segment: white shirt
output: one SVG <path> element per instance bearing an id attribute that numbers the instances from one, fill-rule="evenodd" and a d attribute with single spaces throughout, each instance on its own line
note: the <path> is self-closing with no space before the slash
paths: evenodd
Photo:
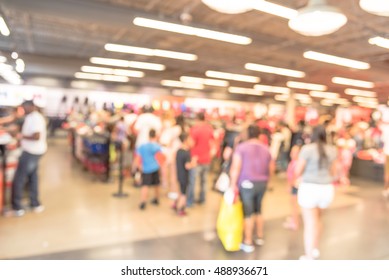
<path id="1" fill-rule="evenodd" d="M 44 154 L 47 150 L 46 133 L 46 122 L 43 116 L 39 112 L 35 111 L 26 116 L 22 129 L 22 136 L 31 136 L 36 133 L 40 134 L 39 140 L 32 140 L 22 139 L 21 144 L 22 150 L 35 155 L 40 155 Z"/>
<path id="2" fill-rule="evenodd" d="M 144 113 L 139 116 L 135 124 L 135 130 L 139 132 L 138 133 L 136 143 L 136 147 L 138 147 L 143 144 L 147 143 L 149 140 L 149 132 L 152 128 L 156 131 L 157 135 L 160 133 L 162 126 L 161 120 L 158 117 L 151 113 Z"/>

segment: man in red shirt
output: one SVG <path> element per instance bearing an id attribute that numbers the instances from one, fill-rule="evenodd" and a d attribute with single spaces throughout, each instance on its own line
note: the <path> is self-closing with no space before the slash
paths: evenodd
<path id="1" fill-rule="evenodd" d="M 189 207 L 193 205 L 194 199 L 194 192 L 197 173 L 200 177 L 200 191 L 198 203 L 201 204 L 205 202 L 205 195 L 207 179 L 207 176 L 212 158 L 211 154 L 214 149 L 214 139 L 213 130 L 212 126 L 205 121 L 205 117 L 204 113 L 199 113 L 197 116 L 197 120 L 196 124 L 192 127 L 190 131 L 190 135 L 193 141 L 193 146 L 191 150 L 191 154 L 192 158 L 197 157 L 197 167 L 191 170 L 189 176 L 189 184 L 187 200 L 187 206 Z"/>

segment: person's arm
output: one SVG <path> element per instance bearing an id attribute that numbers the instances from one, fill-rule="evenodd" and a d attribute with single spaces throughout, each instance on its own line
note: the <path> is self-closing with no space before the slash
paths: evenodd
<path id="1" fill-rule="evenodd" d="M 294 175 L 295 181 L 297 181 L 302 175 L 304 171 L 306 164 L 306 160 L 302 158 L 299 158 L 296 164 Z M 296 184 L 296 188 L 297 186 L 299 184 Z"/>
<path id="2" fill-rule="evenodd" d="M 233 192 L 238 193 L 238 183 L 239 175 L 241 171 L 242 164 L 242 160 L 241 156 L 237 153 L 236 152 L 233 156 L 232 162 L 230 170 L 230 180 L 231 188 L 235 191 Z"/>
<path id="3" fill-rule="evenodd" d="M 189 155 L 185 163 L 185 169 L 189 170 L 197 166 L 197 162 L 198 158 L 197 156 L 193 156 L 191 159 Z"/>
<path id="4" fill-rule="evenodd" d="M 12 115 L 8 115 L 10 116 L 0 117 L 0 125 L 6 124 L 12 122 L 14 120 L 14 116 Z"/>
<path id="5" fill-rule="evenodd" d="M 37 141 L 40 139 L 40 134 L 39 132 L 35 132 L 37 133 L 33 133 L 32 135 L 24 135 L 23 134 L 22 139 L 28 140 Z"/>

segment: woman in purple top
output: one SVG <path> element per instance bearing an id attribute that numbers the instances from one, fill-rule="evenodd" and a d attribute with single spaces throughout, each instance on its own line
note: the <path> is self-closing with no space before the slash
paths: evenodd
<path id="1" fill-rule="evenodd" d="M 256 233 L 255 244 L 260 245 L 264 245 L 263 234 L 263 221 L 261 213 L 261 206 L 264 195 L 270 176 L 274 171 L 274 165 L 268 147 L 262 144 L 259 140 L 260 131 L 258 125 L 250 125 L 248 128 L 248 140 L 238 145 L 235 150 L 233 157 L 230 174 L 231 180 L 231 186 L 235 192 L 239 194 L 243 204 L 244 216 L 244 239 L 240 249 L 248 253 L 254 252 L 253 239 L 254 226 L 256 225 Z"/>

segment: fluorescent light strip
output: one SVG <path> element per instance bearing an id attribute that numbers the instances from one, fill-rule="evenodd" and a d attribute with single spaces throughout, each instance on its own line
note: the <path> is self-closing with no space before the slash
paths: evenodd
<path id="1" fill-rule="evenodd" d="M 345 90 L 345 93 L 348 95 L 358 96 L 367 97 L 375 97 L 377 96 L 376 92 L 370 91 L 366 91 L 364 90 L 354 89 L 349 88 Z"/>
<path id="2" fill-rule="evenodd" d="M 357 96 L 354 96 L 353 99 L 354 102 L 366 103 L 373 104 L 378 104 L 378 103 L 377 99 L 373 98 L 369 98 Z"/>
<path id="3" fill-rule="evenodd" d="M 7 60 L 7 58 L 3 56 L 0 56 L 0 63 L 5 63 Z"/>
<path id="4" fill-rule="evenodd" d="M 182 60 L 193 61 L 197 60 L 197 55 L 179 52 L 163 50 L 137 47 L 123 45 L 115 44 L 111 44 L 109 43 L 105 45 L 105 49 L 108 51 L 135 54 L 149 56 L 153 56 L 169 58 Z"/>
<path id="5" fill-rule="evenodd" d="M 298 12 L 299 11 L 289 8 L 269 2 L 268 1 L 256 0 L 257 1 L 253 1 L 253 9 L 263 12 L 271 14 L 288 19 L 290 19 L 296 16 L 297 16 Z"/>
<path id="6" fill-rule="evenodd" d="M 307 83 L 292 81 L 288 81 L 286 85 L 290 88 L 304 89 L 308 90 L 317 91 L 323 91 L 327 90 L 327 86 L 318 84 Z"/>
<path id="7" fill-rule="evenodd" d="M 172 32 L 199 37 L 216 40 L 237 44 L 246 45 L 250 44 L 252 41 L 252 39 L 248 37 L 231 34 L 222 32 L 199 28 L 178 24 L 144 18 L 136 17 L 133 22 L 135 25 L 150 28 Z"/>
<path id="8" fill-rule="evenodd" d="M 8 36 L 10 35 L 10 31 L 3 17 L 0 16 L 0 33 L 4 36 Z"/>
<path id="9" fill-rule="evenodd" d="M 227 81 L 211 79 L 206 79 L 202 78 L 185 76 L 181 76 L 179 80 L 185 83 L 190 83 L 207 85 L 212 86 L 216 86 L 225 87 L 229 86 L 229 82 Z"/>
<path id="10" fill-rule="evenodd" d="M 139 78 L 144 77 L 144 73 L 140 71 L 127 70 L 121 69 L 115 69 L 102 67 L 86 66 L 82 66 L 81 69 L 81 71 L 85 72 L 101 74 L 105 74 L 122 76 L 135 77 Z"/>
<path id="11" fill-rule="evenodd" d="M 308 59 L 314 60 L 346 67 L 358 69 L 365 70 L 370 68 L 370 64 L 368 63 L 350 59 L 340 57 L 321 53 L 313 51 L 307 51 L 305 52 L 304 52 L 303 56 Z"/>
<path id="12" fill-rule="evenodd" d="M 272 86 L 266 85 L 255 85 L 254 88 L 260 91 L 267 92 L 277 93 L 286 94 L 290 94 L 291 90 L 289 88 L 281 87 Z"/>
<path id="13" fill-rule="evenodd" d="M 206 71 L 205 75 L 208 77 L 215 78 L 231 80 L 239 81 L 243 82 L 254 83 L 258 83 L 260 80 L 260 78 L 253 76 L 243 75 L 239 74 L 225 73 L 227 72 L 212 71 L 208 70 L 210 71 Z"/>
<path id="14" fill-rule="evenodd" d="M 339 98 L 339 94 L 337 93 L 329 92 L 315 91 L 311 91 L 310 94 L 313 97 L 328 99 L 334 99 Z"/>
<path id="15" fill-rule="evenodd" d="M 378 104 L 374 104 L 362 103 L 358 103 L 358 106 L 367 108 L 376 109 L 378 106 Z"/>
<path id="16" fill-rule="evenodd" d="M 370 38 L 368 42 L 372 45 L 376 45 L 380 47 L 389 49 L 389 39 L 387 39 L 382 37 L 376 36 L 378 37 Z"/>
<path id="17" fill-rule="evenodd" d="M 263 92 L 250 88 L 234 87 L 229 87 L 228 90 L 230 93 L 239 94 L 244 94 L 251 95 L 262 96 L 263 94 Z"/>
<path id="18" fill-rule="evenodd" d="M 129 80 L 129 78 L 124 76 L 106 75 L 98 74 L 85 73 L 81 72 L 76 72 L 74 76 L 79 79 L 88 79 L 106 81 L 124 82 L 128 82 Z"/>
<path id="19" fill-rule="evenodd" d="M 151 63 L 132 61 L 123 60 L 119 59 L 114 59 L 97 57 L 93 57 L 89 59 L 91 63 L 96 64 L 113 66 L 122 67 L 128 67 L 133 68 L 150 70 L 161 71 L 165 70 L 166 68 L 165 66 L 161 64 Z"/>
<path id="20" fill-rule="evenodd" d="M 277 95 L 273 98 L 278 101 L 287 101 L 289 98 L 289 96 L 285 95 Z"/>
<path id="21" fill-rule="evenodd" d="M 301 71 L 292 70 L 288 69 L 275 67 L 251 63 L 246 63 L 245 66 L 246 69 L 249 70 L 267 73 L 275 74 L 285 76 L 293 77 L 297 78 L 301 78 L 305 77 L 305 73 Z"/>
<path id="22" fill-rule="evenodd" d="M 190 88 L 188 89 L 200 89 L 198 90 L 204 89 L 204 85 L 200 84 L 183 83 L 183 82 L 171 80 L 162 80 L 161 83 L 161 85 L 169 87 Z"/>
<path id="23" fill-rule="evenodd" d="M 358 80 L 346 78 L 340 77 L 333 77 L 332 80 L 333 83 L 337 84 L 353 86 L 365 88 L 374 88 L 375 84 L 373 82 Z"/>

